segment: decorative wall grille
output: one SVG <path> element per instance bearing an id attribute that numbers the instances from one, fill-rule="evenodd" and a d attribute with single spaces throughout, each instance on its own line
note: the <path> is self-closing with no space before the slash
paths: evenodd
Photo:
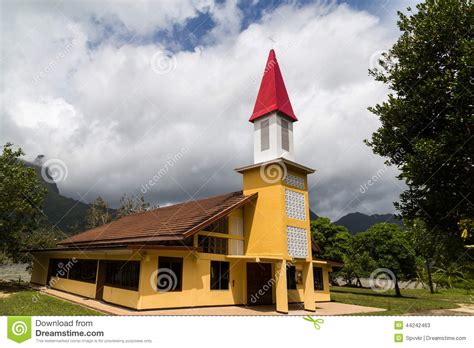
<path id="1" fill-rule="evenodd" d="M 304 194 L 294 191 L 286 189 L 285 193 L 286 213 L 288 217 L 300 220 L 306 220 L 306 211 Z"/>
<path id="2" fill-rule="evenodd" d="M 291 174 L 287 174 L 284 180 L 284 181 L 287 185 L 291 186 L 304 190 L 305 188 L 304 179 L 300 177 Z"/>
<path id="3" fill-rule="evenodd" d="M 288 255 L 297 258 L 306 258 L 308 254 L 308 242 L 306 233 L 306 229 L 296 227 L 292 226 L 287 226 L 287 241 Z"/>

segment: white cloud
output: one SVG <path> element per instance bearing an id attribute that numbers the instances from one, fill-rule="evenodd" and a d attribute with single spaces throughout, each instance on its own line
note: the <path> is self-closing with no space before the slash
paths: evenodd
<path id="1" fill-rule="evenodd" d="M 294 109 L 300 120 L 295 126 L 297 159 L 302 163 L 317 168 L 317 172 L 311 180 L 313 209 L 319 214 L 334 217 L 356 210 L 368 213 L 394 211 L 391 202 L 397 199 L 400 188 L 394 178 L 396 171 L 389 169 L 370 190 L 361 195 L 358 188 L 384 166 L 383 159 L 376 156 L 362 143 L 378 126 L 378 120 L 365 109 L 382 100 L 386 93 L 385 87 L 373 81 L 367 73 L 370 56 L 376 51 L 390 47 L 395 38 L 392 26 L 367 12 L 354 10 L 347 6 L 314 4 L 301 7 L 286 5 L 269 12 L 258 22 L 239 32 L 242 16 L 234 1 L 222 6 L 203 1 L 173 1 L 173 5 L 153 2 L 138 2 L 136 6 L 125 6 L 126 2 L 99 8 L 96 2 L 62 2 L 59 11 L 40 3 L 6 7 L 8 19 L 1 18 L 5 40 L 2 44 L 2 121 L 0 141 L 11 141 L 23 147 L 31 159 L 41 152 L 49 158 L 61 158 L 68 166 L 68 179 L 60 184 L 61 191 L 75 198 L 80 194 L 91 200 L 99 193 L 115 203 L 124 192 L 140 193 L 140 188 L 165 166 L 168 159 L 184 148 L 188 150 L 146 195 L 149 200 L 167 203 L 240 189 L 240 177 L 232 169 L 252 162 L 252 127 L 247 121 L 254 103 L 269 48 L 275 48 Z M 177 23 L 183 23 L 204 8 L 209 9 L 217 25 L 209 35 L 206 46 L 197 47 L 194 51 L 178 51 L 162 65 L 169 70 L 162 74 L 154 70 L 152 58 L 159 52 L 169 57 L 166 47 L 158 43 L 139 44 L 105 40 L 91 50 L 87 43 L 103 37 L 104 22 L 118 33 L 129 30 L 144 36 Z M 91 24 L 91 18 L 99 19 L 101 26 Z"/>
<path id="2" fill-rule="evenodd" d="M 14 122 L 21 128 L 49 128 L 58 129 L 67 134 L 74 130 L 76 126 L 75 124 L 78 117 L 73 106 L 67 103 L 61 98 L 54 99 L 46 98 L 42 98 L 41 100 L 35 101 L 28 100 L 22 101 L 17 101 L 12 105 L 12 109 L 6 111 L 10 114 L 15 116 Z"/>

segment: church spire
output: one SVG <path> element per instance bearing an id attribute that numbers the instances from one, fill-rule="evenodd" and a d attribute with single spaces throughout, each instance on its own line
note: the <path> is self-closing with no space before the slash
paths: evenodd
<path id="1" fill-rule="evenodd" d="M 293 122 L 298 120 L 293 111 L 292 107 L 275 54 L 275 51 L 271 48 L 267 61 L 254 109 L 249 121 L 253 122 L 257 119 L 262 117 L 274 111 L 277 111 L 285 115 L 289 120 Z"/>
<path id="2" fill-rule="evenodd" d="M 294 114 L 283 80 L 279 66 L 273 48 L 269 54 L 266 66 L 253 112 L 249 121 L 253 123 L 254 127 L 254 163 L 260 163 L 283 157 L 294 162 L 293 129 L 293 123 L 298 120 Z"/>

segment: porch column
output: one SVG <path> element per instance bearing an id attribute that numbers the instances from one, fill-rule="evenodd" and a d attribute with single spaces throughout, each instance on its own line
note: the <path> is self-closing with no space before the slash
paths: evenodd
<path id="1" fill-rule="evenodd" d="M 303 271 L 302 269 L 303 274 L 304 294 L 304 309 L 308 311 L 316 311 L 315 300 L 314 286 L 313 271 L 313 267 L 312 262 L 305 262 L 303 265 Z"/>
<path id="2" fill-rule="evenodd" d="M 277 312 L 288 314 L 288 299 L 287 288 L 286 265 L 286 260 L 282 260 L 275 263 L 275 277 L 276 289 L 275 293 L 276 297 L 276 308 Z"/>

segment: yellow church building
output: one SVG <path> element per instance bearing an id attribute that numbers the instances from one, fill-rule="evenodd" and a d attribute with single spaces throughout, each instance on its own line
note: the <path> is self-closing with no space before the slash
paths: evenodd
<path id="1" fill-rule="evenodd" d="M 242 191 L 181 203 L 123 217 L 110 223 L 72 236 L 58 243 L 57 248 L 32 251 L 34 259 L 31 282 L 67 292 L 138 310 L 208 306 L 275 304 L 277 312 L 288 313 L 288 303 L 301 303 L 307 311 L 315 311 L 315 301 L 330 301 L 329 280 L 331 261 L 313 259 L 310 232 L 310 215 L 308 193 L 308 177 L 314 170 L 294 162 L 293 126 L 297 119 L 293 111 L 274 52 L 271 49 L 250 122 L 254 125 L 254 164 L 236 169 L 243 177 Z"/>

